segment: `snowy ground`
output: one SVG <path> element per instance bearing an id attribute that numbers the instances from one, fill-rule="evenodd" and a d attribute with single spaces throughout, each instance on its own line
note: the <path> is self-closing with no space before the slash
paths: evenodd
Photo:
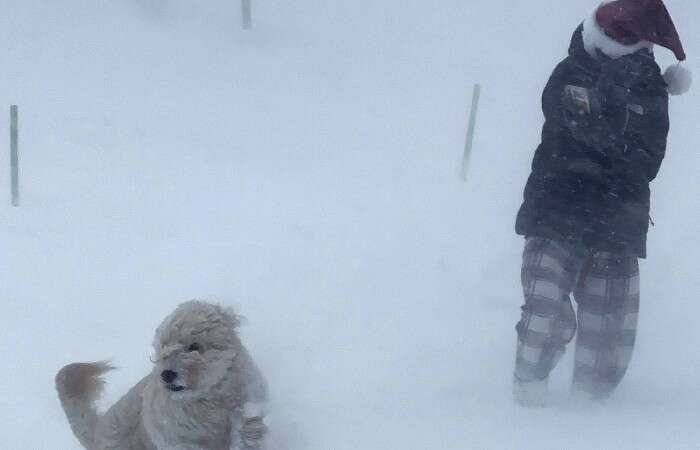
<path id="1" fill-rule="evenodd" d="M 254 0 L 255 30 L 246 33 L 238 27 L 238 1 L 138 0 L 1 0 L 0 104 L 20 104 L 23 207 L 0 206 L 0 351 L 2 363 L 0 448 L 11 450 L 77 450 L 53 389 L 53 375 L 66 362 L 111 358 L 122 369 L 110 376 L 104 406 L 114 401 L 149 368 L 150 341 L 156 324 L 178 303 L 197 296 L 236 306 L 248 319 L 243 336 L 271 382 L 274 450 L 655 449 L 700 449 L 700 371 L 696 255 L 700 251 L 698 201 L 699 89 L 673 101 L 669 155 L 654 189 L 650 259 L 643 263 L 643 309 L 638 349 L 626 383 L 607 405 L 576 404 L 566 396 L 571 360 L 555 373 L 553 406 L 543 411 L 520 410 L 511 403 L 509 389 L 520 297 L 518 281 L 522 240 L 513 235 L 513 221 L 540 129 L 539 94 L 550 71 L 566 50 L 571 32 L 597 1 L 584 1 L 562 7 L 561 2 L 424 1 Z M 669 0 L 694 70 L 700 74 L 700 29 L 694 26 L 700 7 L 689 0 Z M 473 82 L 485 85 L 468 183 L 457 180 Z M 662 66 L 672 62 L 668 52 L 658 51 Z M 9 185 L 7 170 L 1 170 L 0 187 Z M 0 122 L 0 136 L 8 136 L 6 120 Z M 3 150 L 0 167 L 8 167 L 7 151 Z"/>

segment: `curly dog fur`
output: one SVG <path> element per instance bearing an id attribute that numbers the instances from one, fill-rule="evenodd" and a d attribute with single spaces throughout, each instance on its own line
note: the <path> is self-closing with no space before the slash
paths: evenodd
<path id="1" fill-rule="evenodd" d="M 227 309 L 201 301 L 190 301 L 179 306 L 157 329 L 154 341 L 155 357 L 153 372 L 146 376 L 104 414 L 98 414 L 95 404 L 104 384 L 101 376 L 114 368 L 105 362 L 71 364 L 61 369 L 56 378 L 57 391 L 73 432 L 87 450 L 258 450 L 264 447 L 266 427 L 263 421 L 263 405 L 267 395 L 266 383 L 236 333 L 239 317 Z"/>

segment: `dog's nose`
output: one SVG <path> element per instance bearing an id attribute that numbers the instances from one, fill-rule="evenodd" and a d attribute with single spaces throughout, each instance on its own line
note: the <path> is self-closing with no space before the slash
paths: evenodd
<path id="1" fill-rule="evenodd" d="M 165 370 L 161 372 L 161 377 L 165 383 L 171 383 L 176 379 L 178 375 L 176 372 L 169 370 Z"/>

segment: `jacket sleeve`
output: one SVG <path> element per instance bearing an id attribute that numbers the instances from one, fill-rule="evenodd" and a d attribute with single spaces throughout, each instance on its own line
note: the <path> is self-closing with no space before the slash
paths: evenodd
<path id="1" fill-rule="evenodd" d="M 562 95 L 568 74 L 568 66 L 567 61 L 562 61 L 555 69 L 549 79 L 542 96 L 542 108 L 546 121 L 556 123 L 561 125 L 562 113 Z"/>

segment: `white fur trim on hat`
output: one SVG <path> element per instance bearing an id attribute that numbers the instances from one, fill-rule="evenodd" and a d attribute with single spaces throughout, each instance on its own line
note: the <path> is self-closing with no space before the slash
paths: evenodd
<path id="1" fill-rule="evenodd" d="M 667 68 L 663 76 L 664 79 L 667 84 L 667 91 L 672 95 L 681 95 L 685 93 L 689 90 L 692 83 L 692 72 L 679 64 L 674 64 Z"/>
<path id="2" fill-rule="evenodd" d="M 632 54 L 644 48 L 651 49 L 653 44 L 647 41 L 641 41 L 632 45 L 625 45 L 618 42 L 608 36 L 600 27 L 597 22 L 596 15 L 598 8 L 596 8 L 590 16 L 583 22 L 583 39 L 584 47 L 589 55 L 597 59 L 596 49 L 600 50 L 607 56 L 611 58 L 616 59 L 626 55 Z M 610 2 L 604 2 L 601 5 Z"/>

